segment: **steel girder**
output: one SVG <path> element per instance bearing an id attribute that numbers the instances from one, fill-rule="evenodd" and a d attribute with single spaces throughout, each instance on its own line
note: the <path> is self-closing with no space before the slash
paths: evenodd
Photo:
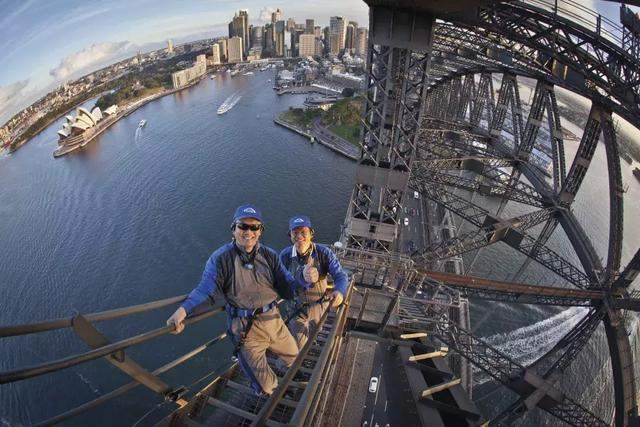
<path id="1" fill-rule="evenodd" d="M 439 324 L 439 329 L 433 332 L 433 336 L 500 383 L 521 395 L 527 395 L 544 389 L 540 397 L 534 404 L 559 419 L 573 426 L 607 426 L 607 423 L 574 400 L 568 397 L 554 386 L 476 336 L 454 324 Z"/>
<path id="2" fill-rule="evenodd" d="M 552 73 L 563 74 L 567 69 L 573 71 L 573 80 L 579 80 L 586 86 L 592 84 L 616 100 L 633 115 L 640 118 L 640 71 L 638 67 L 638 58 L 631 55 L 614 42 L 599 34 L 586 29 L 580 25 L 554 13 L 519 1 L 495 4 L 481 9 L 477 19 L 470 23 L 475 28 L 482 27 L 486 36 L 500 43 L 504 41 L 511 45 L 521 44 L 536 50 L 541 63 L 551 58 L 558 63 L 549 63 Z"/>
<path id="3" fill-rule="evenodd" d="M 520 239 L 525 230 L 531 228 L 553 216 L 553 209 L 540 209 L 514 218 L 502 220 L 498 218 L 487 216 L 482 227 L 477 230 L 461 235 L 454 235 L 426 248 L 422 255 L 427 263 L 437 259 L 446 259 L 502 241 L 506 241 L 510 239 Z"/>
<path id="4" fill-rule="evenodd" d="M 589 288 L 592 284 L 588 276 L 564 258 L 559 254 L 545 246 L 537 245 L 534 238 L 525 233 L 521 233 L 518 240 L 504 240 L 507 244 L 527 256 L 533 259 L 576 287 L 584 289 Z M 479 228 L 483 227 L 485 218 L 492 216 L 489 212 L 467 200 L 430 183 L 416 180 L 409 185 L 421 192 L 425 196 L 437 203 Z M 532 249 L 537 248 L 537 252 Z"/>

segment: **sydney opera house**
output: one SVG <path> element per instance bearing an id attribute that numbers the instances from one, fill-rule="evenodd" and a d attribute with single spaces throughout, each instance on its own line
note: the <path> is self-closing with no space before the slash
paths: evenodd
<path id="1" fill-rule="evenodd" d="M 87 109 L 80 107 L 77 108 L 75 117 L 68 115 L 65 118 L 65 122 L 60 130 L 57 132 L 59 136 L 58 145 L 58 149 L 54 152 L 54 156 L 61 156 L 85 145 L 110 125 L 115 122 L 118 114 L 118 105 L 112 105 L 103 111 L 98 107 L 94 107 L 90 113 Z"/>

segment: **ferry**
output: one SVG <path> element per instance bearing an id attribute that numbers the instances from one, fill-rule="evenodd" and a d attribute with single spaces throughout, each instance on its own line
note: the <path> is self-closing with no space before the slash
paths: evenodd
<path id="1" fill-rule="evenodd" d="M 246 72 L 242 75 L 249 76 L 247 75 L 252 75 L 255 74 L 251 71 L 247 71 L 249 72 Z"/>
<path id="2" fill-rule="evenodd" d="M 240 71 L 238 70 L 233 70 L 235 71 L 231 71 L 231 77 L 234 77 L 239 74 Z"/>
<path id="3" fill-rule="evenodd" d="M 142 119 L 139 123 L 138 127 L 141 128 L 143 128 L 146 124 L 147 123 L 146 120 Z"/>
<path id="4" fill-rule="evenodd" d="M 211 76 L 210 74 L 210 79 L 213 79 L 211 80 L 215 79 L 216 76 L 212 74 Z"/>
<path id="5" fill-rule="evenodd" d="M 242 96 L 237 92 L 230 96 L 221 104 L 217 110 L 217 114 L 220 115 L 224 114 L 234 107 L 241 98 Z"/>

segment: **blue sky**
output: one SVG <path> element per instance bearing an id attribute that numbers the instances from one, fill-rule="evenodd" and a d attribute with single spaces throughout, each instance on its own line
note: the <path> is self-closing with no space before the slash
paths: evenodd
<path id="1" fill-rule="evenodd" d="M 261 23 L 275 8 L 281 8 L 284 18 L 293 17 L 297 22 L 309 18 L 316 19 L 318 25 L 327 26 L 331 15 L 342 15 L 363 25 L 368 25 L 368 10 L 363 0 L 340 0 L 283 2 L 220 0 L 139 0 L 90 1 L 68 0 L 0 0 L 0 53 L 2 60 L 0 70 L 0 125 L 13 115 L 64 81 L 72 79 L 134 54 L 138 50 L 147 51 L 163 46 L 168 38 L 178 42 L 226 34 L 228 22 L 238 9 L 248 9 L 251 24 Z"/>
<path id="2" fill-rule="evenodd" d="M 262 23 L 276 7 L 282 9 L 284 18 L 293 17 L 297 22 L 307 18 L 315 18 L 318 25 L 327 26 L 331 15 L 342 15 L 363 25 L 368 25 L 368 9 L 362 0 L 320 0 L 279 2 L 247 0 L 111 0 L 107 1 L 67 0 L 0 0 L 0 124 L 63 82 L 80 76 L 109 64 L 133 55 L 138 50 L 147 51 L 161 47 L 168 38 L 178 42 L 227 34 L 227 23 L 238 9 L 249 9 L 250 24 Z M 618 21 L 619 4 L 597 0 L 585 0 L 580 4 L 598 11 Z"/>

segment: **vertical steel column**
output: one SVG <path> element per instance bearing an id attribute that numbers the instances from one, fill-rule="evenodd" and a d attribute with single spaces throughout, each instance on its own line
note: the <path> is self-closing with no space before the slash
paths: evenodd
<path id="1" fill-rule="evenodd" d="M 362 151 L 356 174 L 356 181 L 343 231 L 342 240 L 346 246 L 385 252 L 393 251 L 397 234 L 397 226 L 402 210 L 402 199 L 406 189 L 412 161 L 416 154 L 415 141 L 421 119 L 423 108 L 435 108 L 439 101 L 438 96 L 430 97 L 428 107 L 425 103 L 427 77 L 433 34 L 433 16 L 422 10 L 394 8 L 370 4 L 370 23 L 368 75 L 362 124 Z"/>

